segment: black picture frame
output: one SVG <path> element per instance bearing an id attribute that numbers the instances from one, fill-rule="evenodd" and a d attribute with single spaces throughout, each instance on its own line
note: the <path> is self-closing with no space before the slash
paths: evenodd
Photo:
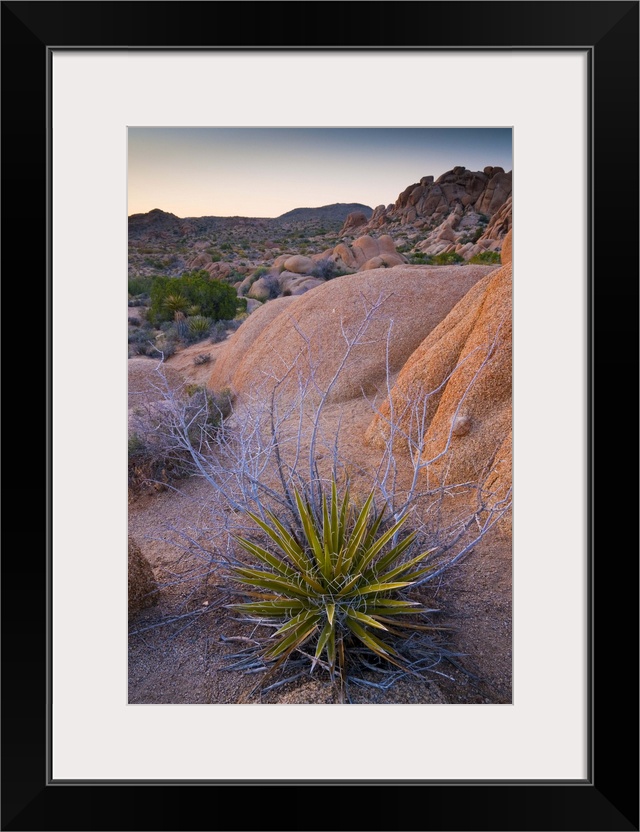
<path id="1" fill-rule="evenodd" d="M 47 438 L 32 461 L 46 460 L 39 506 L 47 509 L 41 548 L 30 542 L 6 548 L 3 562 L 2 830 L 161 830 L 170 829 L 307 830 L 324 829 L 379 830 L 638 830 L 638 540 L 629 546 L 629 530 L 637 531 L 637 494 L 623 478 L 637 433 L 637 396 L 613 377 L 613 370 L 637 381 L 637 321 L 638 299 L 638 2 L 577 2 L 316 2 L 2 2 L 3 216 L 3 273 L 8 295 L 21 290 L 12 275 L 37 275 L 43 313 L 39 323 L 46 332 L 46 362 L 41 351 L 30 367 L 45 391 Z M 437 49 L 585 49 L 590 55 L 591 110 L 589 135 L 591 258 L 589 265 L 589 567 L 590 623 L 588 637 L 590 661 L 588 778 L 584 781 L 433 781 L 261 781 L 225 783 L 170 781 L 55 782 L 49 779 L 50 637 L 48 593 L 51 564 L 51 288 L 48 136 L 51 105 L 48 68 L 52 48 L 156 48 Z M 44 437 L 44 409 L 20 420 L 23 437 Z M 14 495 L 34 490 L 33 463 L 11 490 Z M 561 610 L 546 610 L 541 598 L 541 614 L 558 616 L 557 640 L 548 650 L 563 651 Z M 287 44 L 284 22 L 293 16 L 302 44 Z M 24 239 L 26 217 L 30 242 L 28 267 L 15 241 Z M 637 466 L 631 466 L 631 482 L 637 481 Z M 555 204 L 550 211 L 561 227 Z"/>

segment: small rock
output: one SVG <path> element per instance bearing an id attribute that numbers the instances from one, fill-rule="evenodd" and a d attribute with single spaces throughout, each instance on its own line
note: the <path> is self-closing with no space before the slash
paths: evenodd
<path id="1" fill-rule="evenodd" d="M 472 419 L 468 415 L 460 414 L 455 419 L 452 428 L 452 434 L 455 436 L 464 436 L 470 432 L 472 424 Z"/>

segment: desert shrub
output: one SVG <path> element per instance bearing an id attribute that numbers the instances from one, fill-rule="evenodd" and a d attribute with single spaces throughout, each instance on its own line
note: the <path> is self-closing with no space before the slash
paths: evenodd
<path id="1" fill-rule="evenodd" d="M 338 270 L 335 262 L 328 258 L 324 258 L 318 260 L 312 272 L 313 276 L 323 279 L 329 280 L 337 276 Z"/>
<path id="2" fill-rule="evenodd" d="M 188 445 L 180 441 L 183 422 L 187 427 L 184 437 L 196 447 L 201 444 L 205 435 L 210 436 L 230 414 L 232 409 L 232 395 L 228 389 L 214 393 L 199 385 L 189 385 L 178 390 L 170 390 L 162 376 L 158 386 L 159 399 L 137 409 L 132 419 L 128 441 L 128 465 L 130 494 L 134 495 L 144 491 L 162 489 L 179 480 L 193 475 L 195 469 Z M 180 421 L 176 421 L 176 404 L 180 409 Z"/>
<path id="3" fill-rule="evenodd" d="M 256 280 L 265 275 L 268 274 L 269 270 L 266 266 L 260 266 L 252 273 L 251 278 L 252 284 Z"/>
<path id="4" fill-rule="evenodd" d="M 181 311 L 176 311 L 174 314 L 174 320 L 173 329 L 169 330 L 169 334 L 173 336 L 176 340 L 185 341 L 189 338 L 189 324 L 186 315 Z"/>
<path id="5" fill-rule="evenodd" d="M 136 326 L 134 327 L 140 326 L 141 322 L 140 318 L 132 316 L 128 316 L 128 324 L 131 326 Z"/>
<path id="6" fill-rule="evenodd" d="M 484 251 L 475 255 L 469 259 L 468 263 L 473 264 L 499 264 L 501 261 L 501 257 L 499 253 L 494 251 Z"/>
<path id="7" fill-rule="evenodd" d="M 277 275 L 266 274 L 262 279 L 265 286 L 268 292 L 268 300 L 277 298 L 280 294 L 280 283 Z"/>
<path id="8" fill-rule="evenodd" d="M 204 270 L 184 273 L 181 278 L 155 277 L 150 292 L 151 302 L 149 317 L 152 322 L 157 323 L 171 319 L 176 311 L 186 311 L 190 306 L 197 305 L 202 315 L 215 320 L 234 317 L 237 309 L 237 296 L 233 287 L 222 281 L 215 280 Z"/>
<path id="9" fill-rule="evenodd" d="M 166 488 L 167 484 L 181 475 L 171 460 L 156 451 L 153 444 L 137 433 L 132 433 L 128 439 L 128 485 L 130 494 L 138 494 L 150 490 L 161 490 Z"/>
<path id="10" fill-rule="evenodd" d="M 210 330 L 210 343 L 214 344 L 219 343 L 226 339 L 227 335 L 227 328 L 228 322 L 224 321 L 218 321 L 213 324 Z"/>
<path id="11" fill-rule="evenodd" d="M 211 362 L 211 353 L 201 353 L 194 357 L 193 362 L 195 366 L 200 366 Z"/>
<path id="12" fill-rule="evenodd" d="M 158 343 L 156 339 L 158 332 L 145 322 L 139 326 L 129 328 L 128 335 L 129 357 L 140 356 L 148 356 L 160 359 L 162 356 L 158 349 Z"/>
<path id="13" fill-rule="evenodd" d="M 145 327 L 136 327 L 129 330 L 128 335 L 128 341 L 129 345 L 142 344 L 154 341 L 153 331 Z"/>
<path id="14" fill-rule="evenodd" d="M 233 332 L 241 326 L 243 320 L 239 318 L 236 318 L 228 321 L 218 321 L 213 324 L 210 331 L 210 343 L 215 344 L 224 341 L 227 337 L 229 331 Z"/>
<path id="15" fill-rule="evenodd" d="M 196 444 L 201 442 L 203 433 L 219 427 L 224 419 L 231 415 L 233 398 L 230 390 L 226 388 L 216 392 L 209 391 L 205 386 L 190 384 L 185 388 L 188 398 L 185 410 L 188 428 L 188 437 L 191 442 Z"/>
<path id="16" fill-rule="evenodd" d="M 156 270 L 163 270 L 169 263 L 169 261 L 151 257 L 144 257 L 144 263 L 152 268 Z"/>
<path id="17" fill-rule="evenodd" d="M 475 231 L 471 237 L 469 241 L 474 243 L 478 241 L 485 231 L 485 227 L 479 226 Z"/>
<path id="18" fill-rule="evenodd" d="M 177 349 L 175 341 L 171 340 L 167 340 L 155 346 L 155 349 L 146 353 L 152 357 L 156 357 L 160 354 L 163 360 L 169 358 L 175 354 Z"/>
<path id="19" fill-rule="evenodd" d="M 186 319 L 188 328 L 187 339 L 191 342 L 196 342 L 203 339 L 208 336 L 213 322 L 210 318 L 200 315 L 195 315 Z"/>
<path id="20" fill-rule="evenodd" d="M 245 537 L 236 536 L 237 543 L 253 558 L 250 562 L 233 565 L 230 578 L 250 590 L 259 599 L 231 604 L 232 609 L 249 617 L 252 622 L 276 630 L 254 648 L 254 655 L 273 671 L 291 659 L 296 651 L 302 651 L 302 664 L 325 667 L 344 700 L 343 682 L 346 678 L 362 671 L 374 660 L 409 671 L 415 659 L 412 651 L 417 633 L 421 634 L 423 657 L 428 640 L 424 635 L 438 629 L 425 617 L 429 610 L 417 601 L 407 598 L 407 589 L 436 566 L 426 563 L 431 551 L 422 551 L 406 559 L 417 533 L 400 535 L 408 515 L 394 522 L 388 507 L 374 508 L 375 491 L 371 492 L 358 513 L 351 510 L 349 488 L 340 499 L 335 478 L 331 483 L 331 496 L 322 495 L 319 513 L 296 488 L 294 492 L 299 522 L 298 528 L 291 532 L 272 512 L 264 512 L 265 520 L 250 511 L 250 517 L 267 538 L 267 546 L 260 545 Z M 443 650 L 434 646 L 431 659 L 436 660 Z"/>
<path id="21" fill-rule="evenodd" d="M 155 352 L 154 345 L 146 342 L 129 342 L 128 356 L 129 358 L 133 357 L 151 355 Z"/>
<path id="22" fill-rule="evenodd" d="M 239 272 L 239 271 L 235 269 L 231 269 L 224 279 L 227 283 L 232 284 L 244 281 L 244 275 Z"/>
<path id="23" fill-rule="evenodd" d="M 420 251 L 416 251 L 409 255 L 408 259 L 410 264 L 424 265 L 428 265 L 432 264 L 434 260 L 434 256 Z"/>
<path id="24" fill-rule="evenodd" d="M 132 276 L 128 278 L 128 293 L 133 296 L 148 295 L 151 289 L 153 278 L 146 276 Z"/>
<path id="25" fill-rule="evenodd" d="M 434 255 L 432 261 L 434 265 L 449 265 L 461 263 L 463 262 L 464 258 L 456 252 L 451 251 L 449 252 L 444 252 Z"/>

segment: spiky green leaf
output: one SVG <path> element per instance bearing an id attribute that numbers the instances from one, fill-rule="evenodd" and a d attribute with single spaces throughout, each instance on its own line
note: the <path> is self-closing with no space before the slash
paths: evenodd
<path id="1" fill-rule="evenodd" d="M 320 615 L 316 610 L 310 609 L 312 610 L 304 610 L 292 618 L 277 630 L 273 635 L 276 636 L 288 631 L 293 628 L 298 628 L 308 622 L 311 623 L 317 623 L 320 619 Z"/>
<path id="2" fill-rule="evenodd" d="M 379 582 L 386 582 L 400 575 L 404 572 L 410 573 L 412 567 L 424 560 L 425 553 L 422 553 L 401 565 L 379 577 Z M 434 566 L 429 566 L 419 571 L 423 573 L 431 570 Z M 415 570 L 412 574 L 416 574 Z"/>
<path id="3" fill-rule="evenodd" d="M 406 515 L 378 538 L 374 544 L 364 551 L 357 565 L 362 572 L 373 562 L 376 557 L 391 540 L 396 533 L 406 521 L 408 515 Z M 412 541 L 415 537 L 417 533 L 412 533 L 409 537 Z M 392 549 L 388 556 L 391 555 Z"/>
<path id="4" fill-rule="evenodd" d="M 368 578 L 373 575 L 380 574 L 388 567 L 392 565 L 413 543 L 415 539 L 415 534 L 410 534 L 391 549 L 385 554 L 379 557 L 375 562 L 371 563 L 365 574 Z M 424 552 L 423 556 L 427 556 L 430 552 Z"/>
<path id="5" fill-rule="evenodd" d="M 234 576 L 239 582 L 272 590 L 280 594 L 291 595 L 298 597 L 308 598 L 313 596 L 308 589 L 295 582 L 284 577 L 253 569 L 241 567 L 233 567 Z"/>
<path id="6" fill-rule="evenodd" d="M 287 577 L 291 577 L 296 574 L 295 570 L 288 566 L 280 559 L 262 547 L 247 539 L 240 537 L 235 537 L 235 539 L 241 547 L 254 556 L 263 563 L 270 566 L 280 574 Z"/>
<path id="7" fill-rule="evenodd" d="M 293 652 L 309 638 L 310 638 L 317 628 L 318 617 L 315 622 L 302 624 L 286 637 L 281 639 L 275 644 L 267 649 L 264 653 L 264 659 L 273 659 L 283 654 L 288 655 Z"/>
<path id="8" fill-rule="evenodd" d="M 333 630 L 331 623 L 327 621 L 324 626 L 320 634 L 316 648 L 315 655 L 315 660 L 319 659 L 326 645 Z"/>
<path id="9" fill-rule="evenodd" d="M 295 495 L 298 511 L 305 535 L 316 560 L 317 566 L 325 579 L 330 577 L 329 571 L 326 566 L 324 552 L 315 524 L 315 519 L 308 505 L 303 500 L 296 488 Z"/>
<path id="10" fill-rule="evenodd" d="M 339 575 L 344 575 L 348 573 L 351 567 L 353 561 L 357 554 L 358 550 L 367 531 L 367 522 L 369 513 L 374 496 L 374 490 L 369 495 L 362 508 L 357 519 L 341 560 L 340 571 Z"/>
<path id="11" fill-rule="evenodd" d="M 230 609 L 247 612 L 257 616 L 274 617 L 281 617 L 296 614 L 305 608 L 304 601 L 289 598 L 276 601 L 262 602 L 240 603 L 229 605 Z"/>
<path id="12" fill-rule="evenodd" d="M 384 630 L 388 630 L 380 621 L 373 618 L 369 615 L 362 612 L 354 608 L 348 608 L 346 613 L 348 618 L 357 620 L 363 624 Z"/>
<path id="13" fill-rule="evenodd" d="M 387 592 L 396 589 L 403 588 L 412 584 L 410 582 L 404 581 L 402 582 L 377 583 L 367 584 L 361 587 L 358 587 L 354 594 L 362 595 L 379 592 Z"/>
<path id="14" fill-rule="evenodd" d="M 333 626 L 334 615 L 335 613 L 335 603 L 326 603 L 325 606 L 328 623 Z"/>
<path id="15" fill-rule="evenodd" d="M 309 573 L 313 571 L 314 567 L 314 562 L 308 557 L 292 535 L 282 524 L 275 515 L 267 511 L 265 513 L 275 528 L 274 530 L 257 515 L 249 511 L 248 514 L 284 553 L 288 556 L 290 560 L 298 569 L 302 573 L 310 577 Z"/>
<path id="16" fill-rule="evenodd" d="M 393 657 L 400 658 L 395 649 L 363 628 L 359 623 L 347 617 L 346 622 L 347 625 L 362 643 L 378 655 L 386 659 L 391 661 Z"/>
<path id="17" fill-rule="evenodd" d="M 331 488 L 331 510 L 330 523 L 332 535 L 331 544 L 332 550 L 337 556 L 340 550 L 339 539 L 339 515 L 337 489 L 337 485 L 335 479 L 332 479 Z"/>

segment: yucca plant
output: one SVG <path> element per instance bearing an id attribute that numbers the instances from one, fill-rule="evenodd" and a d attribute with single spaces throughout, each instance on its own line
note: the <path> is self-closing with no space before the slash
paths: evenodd
<path id="1" fill-rule="evenodd" d="M 208 335 L 213 322 L 212 319 L 201 315 L 194 315 L 187 318 L 188 329 L 190 338 L 196 340 L 200 340 Z"/>
<path id="2" fill-rule="evenodd" d="M 178 312 L 184 312 L 188 305 L 188 302 L 185 297 L 178 293 L 168 293 L 163 300 L 163 305 L 167 312 L 173 315 Z"/>
<path id="3" fill-rule="evenodd" d="M 413 532 L 399 539 L 399 534 L 407 519 L 406 515 L 385 529 L 387 512 L 374 510 L 374 490 L 370 493 L 359 512 L 351 510 L 349 487 L 339 499 L 337 484 L 332 480 L 330 500 L 324 493 L 318 503 L 318 518 L 309 501 L 294 489 L 299 525 L 288 528 L 271 512 L 264 510 L 265 520 L 250 511 L 249 516 L 268 538 L 266 547 L 239 535 L 235 540 L 261 565 L 237 564 L 232 567 L 232 578 L 243 586 L 243 593 L 253 600 L 229 605 L 234 611 L 243 613 L 251 622 L 270 626 L 276 631 L 257 648 L 258 656 L 273 672 L 297 652 L 304 652 L 310 662 L 310 672 L 319 663 L 328 670 L 331 679 L 343 691 L 349 663 L 364 655 L 413 673 L 398 644 L 422 631 L 445 629 L 431 626 L 423 615 L 429 611 L 419 602 L 404 597 L 407 589 L 435 567 L 425 563 L 431 549 L 407 558 L 417 533 Z"/>

